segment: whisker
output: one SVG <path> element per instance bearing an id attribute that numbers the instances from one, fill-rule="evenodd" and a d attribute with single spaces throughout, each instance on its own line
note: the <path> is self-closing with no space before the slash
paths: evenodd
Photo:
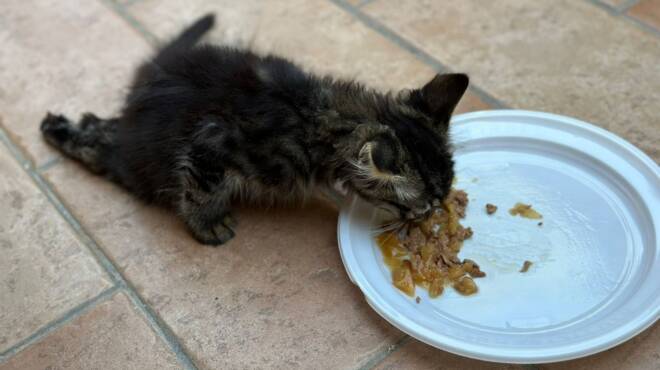
<path id="1" fill-rule="evenodd" d="M 397 221 L 398 222 L 393 222 L 385 223 L 380 225 L 374 229 L 372 230 L 376 233 L 382 233 L 400 229 L 402 225 L 401 223 Z"/>

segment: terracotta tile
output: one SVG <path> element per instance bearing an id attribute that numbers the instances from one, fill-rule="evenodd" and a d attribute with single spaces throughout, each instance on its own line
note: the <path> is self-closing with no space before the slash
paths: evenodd
<path id="1" fill-rule="evenodd" d="M 458 114 L 470 112 L 475 111 L 479 111 L 484 110 L 493 109 L 493 107 L 487 103 L 482 100 L 479 96 L 469 90 L 468 90 L 462 98 L 456 108 L 453 114 Z"/>
<path id="2" fill-rule="evenodd" d="M 515 108 L 547 111 L 576 117 L 596 124 L 624 137 L 648 153 L 655 161 L 660 161 L 660 132 L 657 128 L 660 96 L 660 75 L 657 71 L 660 58 L 660 39 L 617 17 L 587 2 L 567 0 L 542 2 L 532 0 L 488 2 L 473 0 L 452 2 L 380 0 L 361 8 L 366 12 L 447 65 L 453 70 L 466 71 L 472 76 L 472 81 L 498 99 Z"/>
<path id="3" fill-rule="evenodd" d="M 660 0 L 642 0 L 629 10 L 628 14 L 636 18 L 637 18 L 658 30 L 660 30 Z"/>
<path id="4" fill-rule="evenodd" d="M 630 1 L 631 0 L 595 0 L 601 3 L 605 4 L 618 9 L 627 5 Z"/>
<path id="5" fill-rule="evenodd" d="M 254 0 L 237 2 L 229 0 L 216 1 L 210 0 L 197 0 L 188 2 L 143 0 L 130 8 L 131 13 L 150 30 L 163 40 L 172 37 L 182 28 L 206 12 L 215 11 L 217 19 L 216 26 L 208 38 L 213 42 L 234 45 L 248 45 L 260 52 L 272 52 L 290 58 L 305 68 L 319 73 L 357 79 L 379 89 L 395 89 L 417 87 L 430 80 L 435 73 L 431 68 L 416 60 L 413 56 L 365 26 L 328 1 L 318 0 L 278 0 L 265 2 Z"/>
<path id="6" fill-rule="evenodd" d="M 337 210 L 321 203 L 314 203 L 303 209 L 271 210 L 240 209 L 237 213 L 239 225 L 236 238 L 226 246 L 215 248 L 202 246 L 193 241 L 180 221 L 171 213 L 135 202 L 131 204 L 123 192 L 102 185 L 103 180 L 88 174 L 66 161 L 47 171 L 48 177 L 73 210 L 127 277 L 176 334 L 201 368 L 262 367 L 300 367 L 305 368 L 352 367 L 367 361 L 373 353 L 395 342 L 402 334 L 377 316 L 367 305 L 358 289 L 350 282 L 343 269 L 336 242 Z M 97 198 L 98 193 L 107 193 Z"/>
<path id="7" fill-rule="evenodd" d="M 48 110 L 65 113 L 76 120 L 82 112 L 92 111 L 104 116 L 114 113 L 120 106 L 124 87 L 128 85 L 133 66 L 151 51 L 146 43 L 118 17 L 98 1 L 64 2 L 53 0 L 8 0 L 0 2 L 0 41 L 3 51 L 0 56 L 0 113 L 3 117 L 5 126 L 39 165 L 56 154 L 41 139 L 38 128 L 40 121 Z"/>
<path id="8" fill-rule="evenodd" d="M 84 245 L 80 243 L 67 224 L 4 147 L 0 144 L 0 226 L 0 299 L 0 354 L 50 322 L 59 318 L 74 307 L 95 296 L 111 285 Z"/>
<path id="9" fill-rule="evenodd" d="M 581 359 L 538 366 L 542 369 L 555 370 L 591 369 L 614 370 L 655 370 L 660 369 L 660 326 L 658 323 L 640 334 L 631 340 L 625 343 L 604 352 Z"/>
<path id="10" fill-rule="evenodd" d="M 122 293 L 118 293 L 110 300 L 102 303 L 73 321 L 51 333 L 35 344 L 20 352 L 0 366 L 1 370 L 20 369 L 162 369 L 181 369 L 174 356 L 150 328 L 144 318 L 131 307 L 131 303 Z"/>
<path id="11" fill-rule="evenodd" d="M 481 369 L 485 370 L 492 369 L 520 369 L 521 367 L 514 365 L 507 365 L 475 360 L 452 354 L 435 348 L 411 338 L 409 342 L 397 349 L 376 366 L 374 370 L 390 370 L 405 369 L 409 370 L 436 369 Z"/>

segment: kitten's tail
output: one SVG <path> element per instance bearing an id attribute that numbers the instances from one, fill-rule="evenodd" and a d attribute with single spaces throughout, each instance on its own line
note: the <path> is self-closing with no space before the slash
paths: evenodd
<path id="1" fill-rule="evenodd" d="M 201 37 L 213 27 L 215 22 L 215 16 L 213 13 L 209 13 L 197 20 L 174 39 L 160 50 L 156 58 L 157 60 L 160 59 L 165 58 L 169 55 L 193 47 L 201 38 Z"/>

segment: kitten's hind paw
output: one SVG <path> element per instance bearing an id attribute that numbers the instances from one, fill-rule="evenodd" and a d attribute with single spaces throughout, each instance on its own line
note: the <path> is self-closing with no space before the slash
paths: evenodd
<path id="1" fill-rule="evenodd" d="M 84 131 L 102 122 L 102 119 L 101 119 L 94 114 L 89 112 L 85 112 L 82 116 L 80 120 L 80 129 Z"/>
<path id="2" fill-rule="evenodd" d="M 190 226 L 193 235 L 200 243 L 212 246 L 219 246 L 229 241 L 235 236 L 235 232 L 230 227 L 226 225 L 225 221 L 230 221 L 235 222 L 231 216 L 226 216 L 224 222 L 219 222 L 211 227 Z"/>
<path id="3" fill-rule="evenodd" d="M 58 146 L 69 140 L 72 132 L 71 122 L 65 117 L 61 115 L 55 115 L 49 112 L 42 121 L 40 127 L 46 141 L 53 145 Z"/>

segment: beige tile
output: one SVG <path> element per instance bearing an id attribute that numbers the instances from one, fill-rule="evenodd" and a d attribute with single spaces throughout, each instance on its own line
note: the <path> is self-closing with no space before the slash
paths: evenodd
<path id="1" fill-rule="evenodd" d="M 660 0 L 642 0 L 629 10 L 628 14 L 634 17 L 639 19 L 649 25 L 660 31 Z"/>
<path id="2" fill-rule="evenodd" d="M 143 317 L 132 307 L 130 302 L 124 294 L 118 293 L 109 300 L 100 304 L 71 322 L 51 333 L 34 345 L 23 350 L 0 366 L 1 370 L 20 369 L 127 369 L 143 370 L 150 369 L 181 369 L 175 357 L 151 329 Z"/>
<path id="3" fill-rule="evenodd" d="M 92 233 L 126 276 L 172 329 L 202 368 L 270 367 L 335 368 L 353 367 L 367 361 L 373 353 L 391 344 L 401 337 L 401 333 L 390 326 L 368 307 L 357 287 L 351 284 L 343 269 L 336 241 L 337 210 L 317 202 L 304 209 L 266 211 L 243 209 L 237 213 L 240 225 L 235 239 L 226 246 L 215 248 L 202 246 L 194 242 L 174 215 L 156 208 L 134 203 L 121 191 L 102 185 L 103 180 L 89 175 L 67 161 L 49 170 L 47 175 L 75 213 Z"/>
<path id="4" fill-rule="evenodd" d="M 493 363 L 471 359 L 449 353 L 427 345 L 414 339 L 410 339 L 406 344 L 397 349 L 376 366 L 374 370 L 396 370 L 400 369 L 413 370 L 440 369 L 478 369 L 482 370 L 495 369 L 520 369 L 520 366 Z"/>
<path id="5" fill-rule="evenodd" d="M 95 296 L 111 285 L 84 245 L 76 238 L 68 225 L 10 155 L 4 145 L 0 144 L 0 219 L 0 306 L 0 354 L 48 323 L 59 318 L 78 305 Z"/>
<path id="6" fill-rule="evenodd" d="M 660 324 L 656 324 L 628 342 L 601 353 L 581 359 L 539 366 L 541 369 L 558 370 L 590 369 L 609 370 L 655 370 L 660 369 Z"/>
<path id="7" fill-rule="evenodd" d="M 214 11 L 217 18 L 216 27 L 210 35 L 210 41 L 233 45 L 249 45 L 261 52 L 272 52 L 290 58 L 305 68 L 319 73 L 358 79 L 373 87 L 386 90 L 421 86 L 433 77 L 434 71 L 429 67 L 416 60 L 413 56 L 366 27 L 330 2 L 321 0 L 277 0 L 265 2 L 254 0 L 237 2 L 229 0 L 214 1 L 210 0 L 197 0 L 185 2 L 171 1 L 142 0 L 130 8 L 131 13 L 150 30 L 163 40 L 173 37 L 179 30 L 206 12 Z"/>
<path id="8" fill-rule="evenodd" d="M 40 121 L 48 110 L 65 113 L 76 120 L 82 112 L 93 111 L 102 116 L 113 114 L 120 106 L 124 86 L 128 85 L 133 66 L 150 51 L 146 43 L 118 17 L 98 1 L 14 0 L 0 1 L 0 43 L 3 49 L 0 55 L 0 114 L 4 119 L 4 125 L 28 152 L 39 165 L 56 154 L 41 141 L 38 128 Z"/>
<path id="9" fill-rule="evenodd" d="M 658 127 L 660 92 L 660 74 L 657 69 L 660 58 L 660 39 L 584 1 L 561 0 L 550 2 L 540 2 L 532 0 L 512 0 L 493 2 L 474 0 L 444 2 L 405 0 L 379 0 L 362 8 L 369 14 L 434 56 L 454 70 L 470 72 L 473 82 L 512 107 L 553 112 L 581 118 L 610 130 L 624 137 L 651 155 L 656 161 L 660 161 L 660 131 Z"/>

